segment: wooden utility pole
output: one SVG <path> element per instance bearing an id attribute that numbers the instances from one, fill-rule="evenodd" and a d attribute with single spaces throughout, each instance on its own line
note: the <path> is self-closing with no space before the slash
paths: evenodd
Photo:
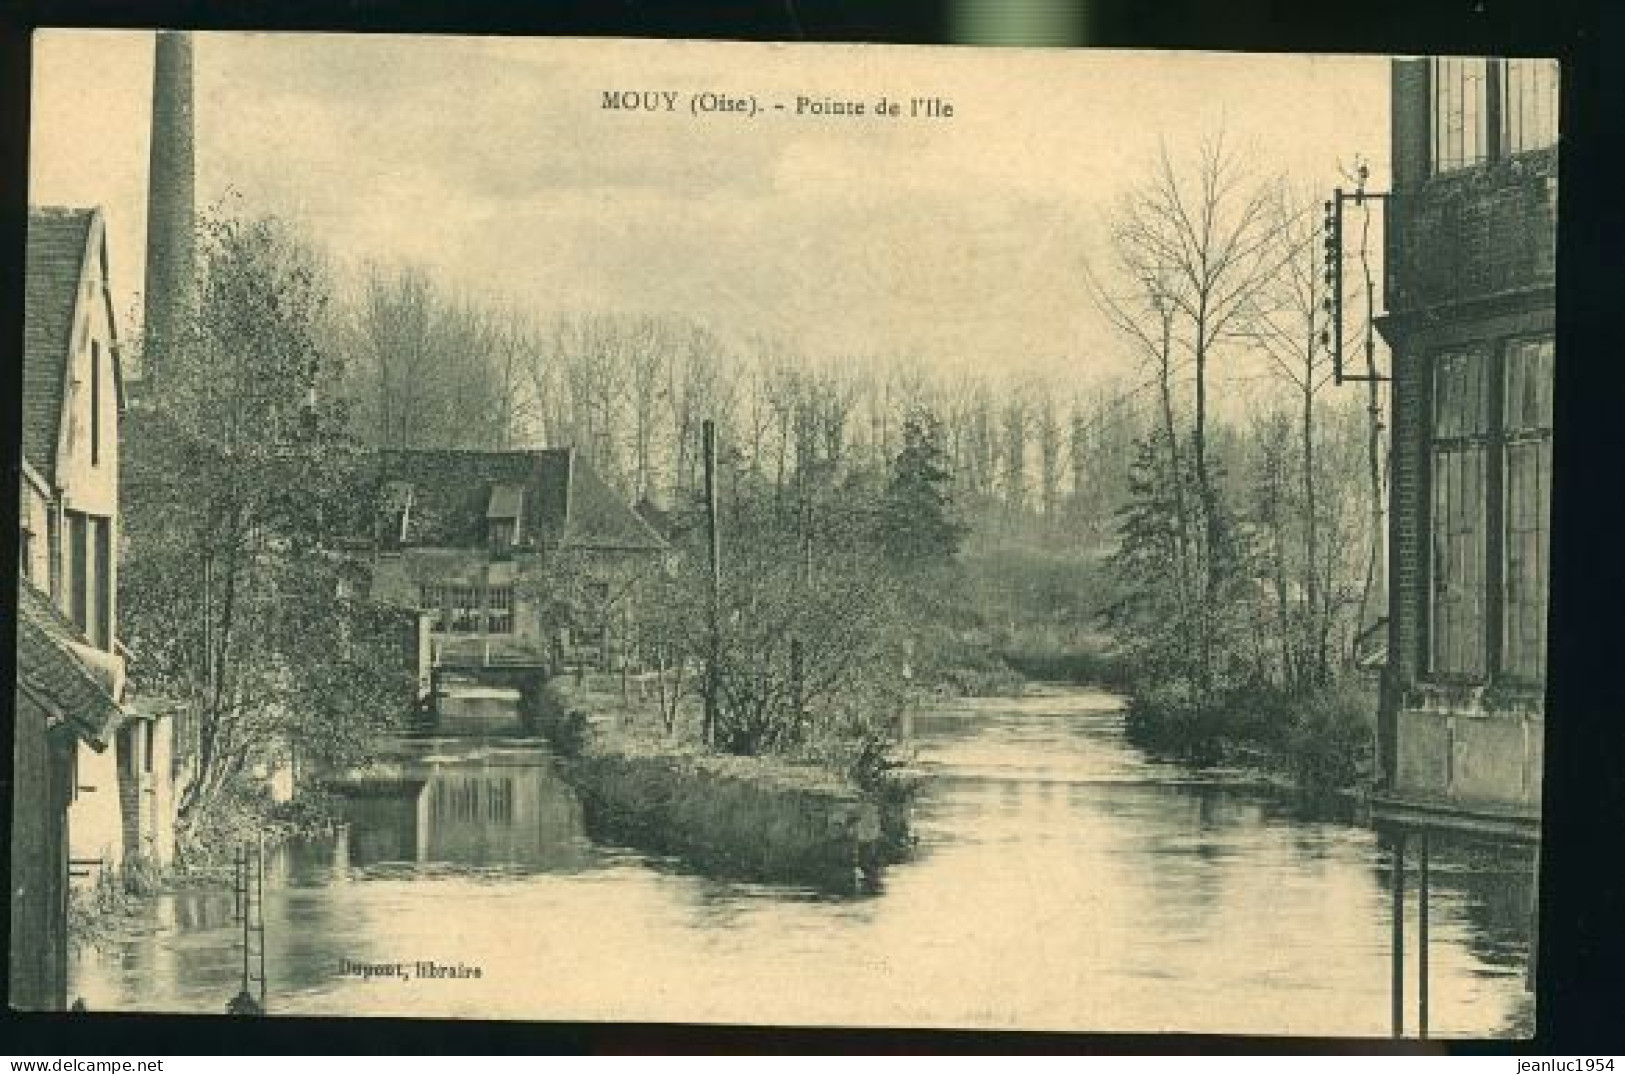
<path id="1" fill-rule="evenodd" d="M 804 460 L 798 468 L 798 481 L 801 502 L 798 511 L 800 558 L 798 577 L 801 601 L 808 601 L 811 585 L 813 554 L 812 532 L 813 516 L 812 496 L 816 487 L 807 472 L 811 462 Z M 790 669 L 793 715 L 798 729 L 805 716 L 805 643 L 798 629 L 790 639 Z"/>
<path id="2" fill-rule="evenodd" d="M 714 745 L 717 719 L 721 638 L 720 633 L 720 544 L 719 540 L 716 462 L 716 431 L 714 421 L 707 419 L 702 423 L 702 441 L 709 569 L 709 643 L 704 694 L 703 737 L 707 745 Z"/>

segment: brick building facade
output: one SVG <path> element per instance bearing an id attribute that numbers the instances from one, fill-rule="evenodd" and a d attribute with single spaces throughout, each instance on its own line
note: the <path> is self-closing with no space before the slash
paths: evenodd
<path id="1" fill-rule="evenodd" d="M 1558 70 L 1553 60 L 1444 57 L 1394 61 L 1392 72 L 1392 192 L 1388 195 L 1384 314 L 1377 323 L 1392 352 L 1388 659 L 1379 718 L 1380 779 L 1372 804 L 1372 820 L 1390 853 L 1392 1022 L 1396 1037 L 1407 1029 L 1407 863 L 1415 863 L 1416 1030 L 1428 1035 L 1430 845 L 1468 840 L 1496 848 L 1500 860 L 1538 862 L 1544 753 L 1555 312 L 1555 252 L 1558 158 Z M 1528 904 L 1531 979 L 1538 933 L 1532 894 Z"/>
<path id="2" fill-rule="evenodd" d="M 1387 233 L 1386 314 L 1379 326 L 1393 351 L 1391 514 L 1390 670 L 1381 728 L 1383 792 L 1378 805 L 1392 817 L 1427 818 L 1532 837 L 1538 829 L 1542 761 L 1550 495 L 1557 162 L 1555 64 L 1547 60 L 1396 60 L 1393 73 L 1393 189 Z"/>

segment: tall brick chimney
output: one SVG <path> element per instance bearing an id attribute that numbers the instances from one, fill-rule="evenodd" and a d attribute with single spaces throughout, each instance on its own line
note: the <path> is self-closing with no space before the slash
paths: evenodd
<path id="1" fill-rule="evenodd" d="M 192 292 L 194 267 L 194 125 L 192 40 L 187 32 L 159 31 L 156 35 L 151 131 L 144 304 L 145 338 L 142 377 L 149 385 L 161 378 L 172 341 L 184 323 Z"/>

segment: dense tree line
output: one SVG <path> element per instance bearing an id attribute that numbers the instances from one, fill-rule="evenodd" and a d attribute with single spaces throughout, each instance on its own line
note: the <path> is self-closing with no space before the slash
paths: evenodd
<path id="1" fill-rule="evenodd" d="M 1083 533 L 1096 545 L 1109 539 L 1111 518 L 1126 493 L 1127 460 L 1144 420 L 1143 407 L 1111 383 L 1083 393 L 1054 380 L 938 375 L 922 362 L 902 358 L 812 357 L 778 340 L 731 347 L 710 327 L 677 317 L 584 312 L 538 323 L 511 311 L 450 298 L 420 270 L 385 272 L 374 268 L 361 293 L 337 318 L 348 362 L 344 388 L 360 439 L 379 446 L 501 449 L 522 446 L 575 446 L 628 498 L 672 505 L 700 485 L 700 425 L 713 419 L 741 471 L 782 499 L 806 470 L 827 469 L 880 479 L 901 446 L 909 414 L 928 408 L 935 415 L 955 495 L 976 523 L 973 544 Z"/>

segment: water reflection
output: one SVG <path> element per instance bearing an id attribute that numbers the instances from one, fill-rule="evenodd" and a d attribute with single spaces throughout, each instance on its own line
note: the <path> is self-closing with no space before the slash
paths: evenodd
<path id="1" fill-rule="evenodd" d="M 454 739 L 415 744 L 423 753 L 396 758 L 339 786 L 343 827 L 335 842 L 308 844 L 298 849 L 304 862 L 349 870 L 400 864 L 469 866 L 484 870 L 510 868 L 532 871 L 573 871 L 582 868 L 590 858 L 579 801 L 555 770 L 552 758 L 531 743 L 507 748 L 459 747 Z"/>
<path id="2" fill-rule="evenodd" d="M 919 763 L 935 777 L 915 814 L 919 853 L 890 868 L 862 898 L 706 877 L 681 861 L 595 843 L 585 835 L 580 805 L 546 753 L 530 744 L 419 742 L 350 786 L 338 837 L 284 849 L 266 891 L 272 1012 L 849 1024 L 1387 1034 L 1388 863 L 1369 830 L 1296 812 L 1277 795 L 1145 757 L 1124 743 L 1115 699 L 1081 691 L 1017 701 L 948 705 L 915 721 Z M 1496 1033 L 1523 1002 L 1522 963 L 1528 947 L 1529 865 L 1482 849 L 1434 851 L 1432 1027 L 1437 1035 Z M 75 987 L 93 1007 L 217 1011 L 238 985 L 229 895 L 162 899 L 154 908 L 154 932 L 77 964 Z M 342 975 L 339 960 L 456 962 L 481 967 L 482 978 L 385 985 Z"/>

